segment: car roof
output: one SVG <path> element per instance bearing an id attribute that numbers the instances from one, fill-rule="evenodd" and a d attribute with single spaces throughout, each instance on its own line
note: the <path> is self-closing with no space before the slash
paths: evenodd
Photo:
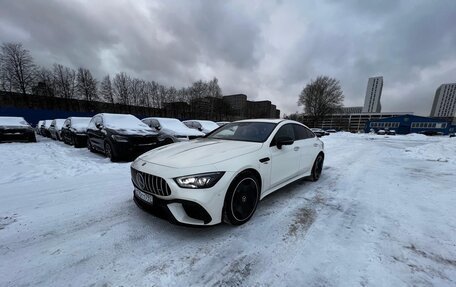
<path id="1" fill-rule="evenodd" d="M 261 119 L 249 119 L 237 121 L 238 122 L 257 122 L 272 123 L 276 123 L 276 124 L 280 123 L 284 121 L 290 122 L 297 123 L 296 121 L 281 119 L 263 119 L 259 118 Z"/>

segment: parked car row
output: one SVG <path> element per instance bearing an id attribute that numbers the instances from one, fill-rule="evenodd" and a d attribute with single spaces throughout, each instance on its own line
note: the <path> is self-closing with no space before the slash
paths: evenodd
<path id="1" fill-rule="evenodd" d="M 95 152 L 103 153 L 113 161 L 124 160 L 130 160 L 147 151 L 160 146 L 177 142 L 186 141 L 202 137 L 220 127 L 217 123 L 205 120 L 191 120 L 182 122 L 177 119 L 169 118 L 152 117 L 141 120 L 132 115 L 124 114 L 118 114 L 100 113 L 91 118 L 85 117 L 70 117 L 66 119 L 40 120 L 35 131 L 40 135 L 64 142 L 75 147 L 83 147 L 87 146 L 90 151 Z M 227 124 L 225 122 L 220 125 Z"/>

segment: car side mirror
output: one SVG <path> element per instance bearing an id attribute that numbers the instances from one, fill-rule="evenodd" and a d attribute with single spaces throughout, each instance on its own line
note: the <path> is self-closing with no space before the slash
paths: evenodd
<path id="1" fill-rule="evenodd" d="M 201 131 L 203 130 L 202 127 L 199 127 L 198 130 Z"/>
<path id="2" fill-rule="evenodd" d="M 153 127 L 157 130 L 161 130 L 161 128 L 162 127 L 158 126 Z"/>
<path id="3" fill-rule="evenodd" d="M 277 144 L 276 144 L 278 149 L 280 149 L 283 147 L 281 146 L 287 145 L 291 145 L 295 142 L 294 141 L 292 138 L 288 137 L 281 137 L 277 139 Z"/>
<path id="4" fill-rule="evenodd" d="M 96 123 L 95 125 L 98 129 L 102 129 L 103 127 L 104 126 L 100 123 Z"/>

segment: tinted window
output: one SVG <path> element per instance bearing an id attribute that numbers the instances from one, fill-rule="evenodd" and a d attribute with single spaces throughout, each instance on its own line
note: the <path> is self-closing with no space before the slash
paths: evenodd
<path id="1" fill-rule="evenodd" d="M 304 139 L 311 138 L 315 137 L 314 133 L 310 130 L 305 127 L 300 125 L 294 124 L 293 126 L 295 134 L 296 140 L 300 140 Z"/>
<path id="2" fill-rule="evenodd" d="M 294 131 L 293 126 L 292 124 L 286 124 L 279 129 L 275 135 L 274 138 L 271 143 L 270 146 L 275 146 L 278 138 L 284 138 L 282 137 L 288 138 L 292 138 L 290 139 L 295 140 L 295 135 Z"/>
<path id="3" fill-rule="evenodd" d="M 219 128 L 211 134 L 206 137 L 209 138 L 218 139 L 233 140 L 241 141 L 258 142 L 264 142 L 270 135 L 275 128 L 276 124 L 272 123 L 258 122 L 239 122 L 235 123 L 231 123 Z"/>

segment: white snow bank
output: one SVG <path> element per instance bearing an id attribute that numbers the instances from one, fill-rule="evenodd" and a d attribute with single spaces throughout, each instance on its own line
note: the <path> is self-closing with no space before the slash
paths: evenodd
<path id="1" fill-rule="evenodd" d="M 405 148 L 405 151 L 407 154 L 409 156 L 416 159 L 420 159 L 432 161 L 447 162 L 451 161 L 452 162 L 456 162 L 456 141 L 451 138 L 446 138 L 448 139 L 437 142 L 433 142 L 428 144 Z"/>

